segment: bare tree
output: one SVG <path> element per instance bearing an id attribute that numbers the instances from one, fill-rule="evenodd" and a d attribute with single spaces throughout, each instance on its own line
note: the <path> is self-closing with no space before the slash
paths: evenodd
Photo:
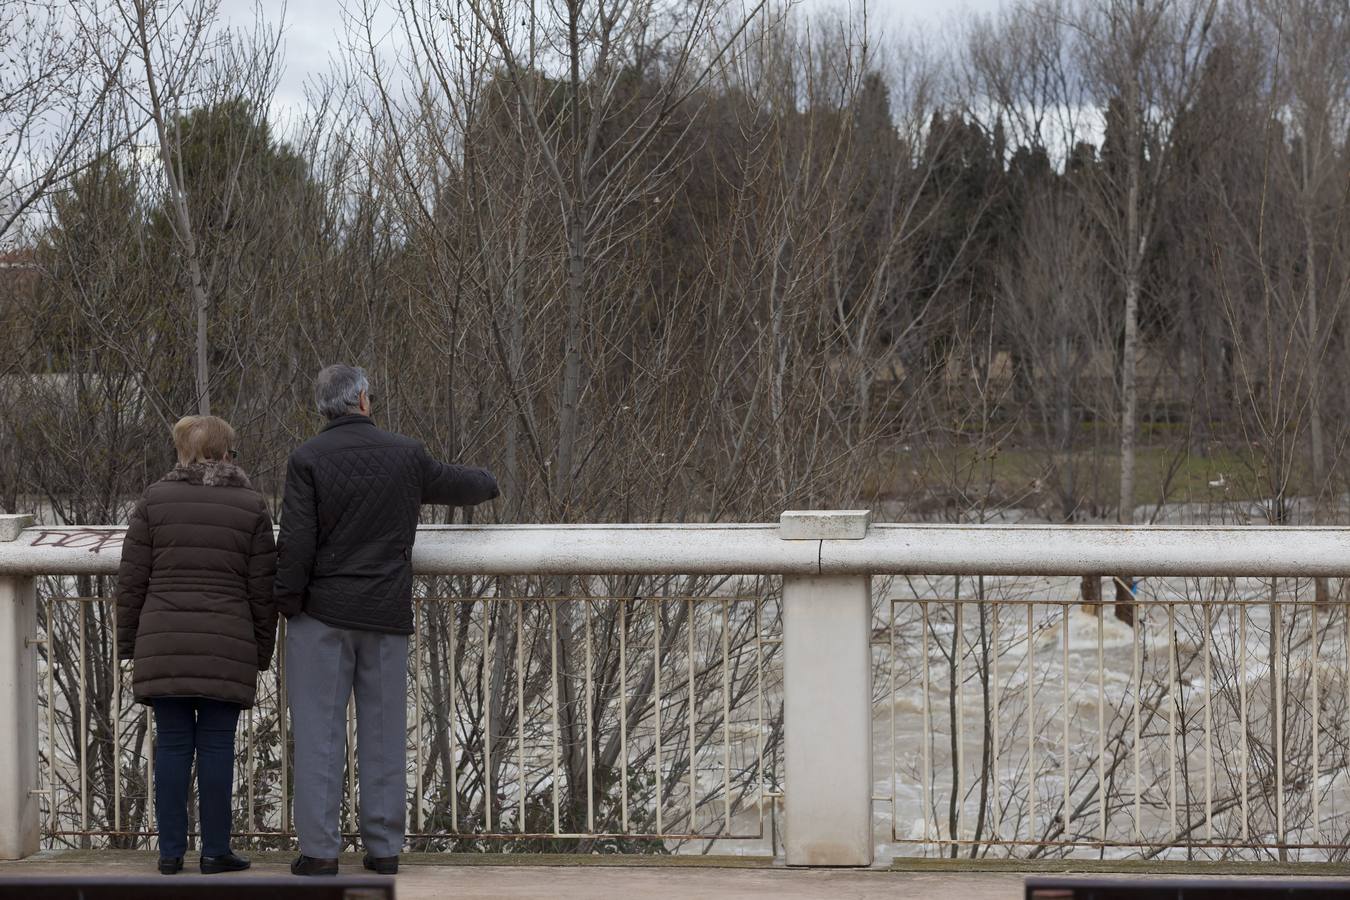
<path id="1" fill-rule="evenodd" d="M 209 320 L 214 271 L 203 250 L 199 210 L 194 210 L 183 155 L 183 118 L 190 105 L 212 102 L 229 93 L 263 101 L 270 95 L 279 32 L 258 34 L 258 44 L 248 47 L 219 26 L 219 0 L 193 0 L 188 5 L 164 3 L 157 0 L 117 0 L 117 11 L 135 47 L 143 75 L 142 90 L 128 91 L 128 97 L 154 131 L 171 217 L 170 222 L 185 272 L 187 293 L 195 321 L 194 377 L 198 411 L 203 415 L 212 412 Z M 225 190 L 225 203 L 243 202 L 230 183 Z"/>
<path id="2" fill-rule="evenodd" d="M 1112 259 L 1123 293 L 1123 337 L 1120 368 L 1120 497 L 1117 519 L 1123 523 L 1133 523 L 1135 502 L 1140 302 L 1146 258 L 1156 233 L 1166 180 L 1172 163 L 1172 132 L 1179 116 L 1190 106 L 1199 82 L 1217 7 L 1216 0 L 1120 0 L 1106 4 L 1085 6 L 1076 22 L 1082 36 L 1079 53 L 1100 109 L 1104 111 L 1103 177 L 1094 184 L 1093 205 L 1109 237 Z"/>
<path id="3" fill-rule="evenodd" d="M 55 188 L 92 162 L 85 146 L 90 137 L 102 131 L 101 117 L 107 112 L 107 101 L 117 86 L 129 47 L 90 18 L 90 5 L 83 2 L 69 3 L 53 0 L 0 0 L 0 20 L 6 24 L 0 32 L 0 248 L 12 243 L 11 233 L 26 214 Z"/>
<path id="4" fill-rule="evenodd" d="M 1347 199 L 1341 183 L 1345 165 L 1337 144 L 1350 120 L 1350 12 L 1341 3 L 1291 2 L 1260 3 L 1259 10 L 1273 33 L 1275 55 L 1272 74 L 1279 92 L 1271 98 L 1280 119 L 1287 118 L 1290 128 L 1291 152 L 1275 154 L 1273 161 L 1278 172 L 1295 187 L 1301 232 L 1303 269 L 1301 329 L 1307 352 L 1318 374 L 1308 379 L 1309 404 L 1307 413 L 1313 488 L 1320 496 L 1326 491 L 1327 459 L 1321 369 L 1328 350 L 1328 340 L 1346 300 L 1347 281 L 1333 278 L 1335 268 L 1326 257 L 1330 234 L 1342 229 Z"/>

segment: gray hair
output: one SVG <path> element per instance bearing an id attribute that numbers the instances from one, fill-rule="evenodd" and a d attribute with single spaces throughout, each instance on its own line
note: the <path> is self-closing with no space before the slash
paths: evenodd
<path id="1" fill-rule="evenodd" d="M 326 367 L 319 372 L 315 382 L 315 401 L 318 412 L 329 419 L 359 412 L 359 399 L 362 392 L 369 394 L 369 380 L 363 369 L 343 364 L 334 364 Z"/>

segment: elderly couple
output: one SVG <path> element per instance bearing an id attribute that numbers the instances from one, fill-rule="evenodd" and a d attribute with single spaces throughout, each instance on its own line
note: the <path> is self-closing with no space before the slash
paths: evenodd
<path id="1" fill-rule="evenodd" d="M 212 416 L 189 416 L 172 428 L 179 465 L 147 489 L 131 515 L 122 554 L 117 593 L 119 658 L 134 659 L 134 696 L 154 710 L 157 735 L 154 772 L 161 873 L 181 872 L 187 844 L 189 777 L 195 754 L 201 834 L 200 871 L 206 874 L 247 869 L 250 863 L 230 850 L 235 728 L 241 711 L 255 702 L 257 673 L 271 664 L 278 612 L 286 616 L 287 696 L 294 738 L 294 817 L 301 854 L 290 867 L 297 875 L 336 875 L 342 839 L 339 827 L 348 700 L 355 693 L 361 829 L 367 870 L 395 875 L 404 838 L 407 650 L 413 627 L 411 554 L 421 503 L 473 506 L 498 496 L 497 482 L 487 470 L 438 463 L 418 441 L 381 430 L 371 420 L 372 395 L 366 375 L 358 368 L 335 364 L 318 373 L 315 403 L 328 424 L 289 456 L 278 543 L 266 505 L 236 463 L 230 424 Z"/>

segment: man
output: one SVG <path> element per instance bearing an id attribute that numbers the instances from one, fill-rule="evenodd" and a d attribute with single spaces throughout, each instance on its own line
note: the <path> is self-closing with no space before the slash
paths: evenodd
<path id="1" fill-rule="evenodd" d="M 484 469 L 443 464 L 433 459 L 420 442 L 376 428 L 370 416 L 372 399 L 368 379 L 360 368 L 336 364 L 320 371 L 315 388 L 316 407 L 329 423 L 290 455 L 286 479 L 275 590 L 276 608 L 289 619 L 286 638 L 288 697 L 295 746 L 294 816 L 301 854 L 291 865 L 297 875 L 336 875 L 342 840 L 339 825 L 343 781 L 346 712 L 350 695 L 355 692 L 360 803 L 359 816 L 367 870 L 395 875 L 405 833 L 405 756 L 408 635 L 413 632 L 411 555 L 421 503 L 471 506 L 499 496 L 495 478 Z"/>

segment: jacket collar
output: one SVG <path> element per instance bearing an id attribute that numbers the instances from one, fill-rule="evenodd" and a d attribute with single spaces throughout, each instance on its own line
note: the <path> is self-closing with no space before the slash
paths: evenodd
<path id="1" fill-rule="evenodd" d="M 199 462 L 186 465 L 178 464 L 161 479 L 167 481 L 176 481 L 199 485 L 214 486 L 251 487 L 249 480 L 242 469 L 230 462 Z"/>
<path id="2" fill-rule="evenodd" d="M 373 419 L 367 416 L 359 414 L 349 414 L 332 419 L 321 428 L 321 433 L 334 428 L 350 425 L 374 425 Z"/>

